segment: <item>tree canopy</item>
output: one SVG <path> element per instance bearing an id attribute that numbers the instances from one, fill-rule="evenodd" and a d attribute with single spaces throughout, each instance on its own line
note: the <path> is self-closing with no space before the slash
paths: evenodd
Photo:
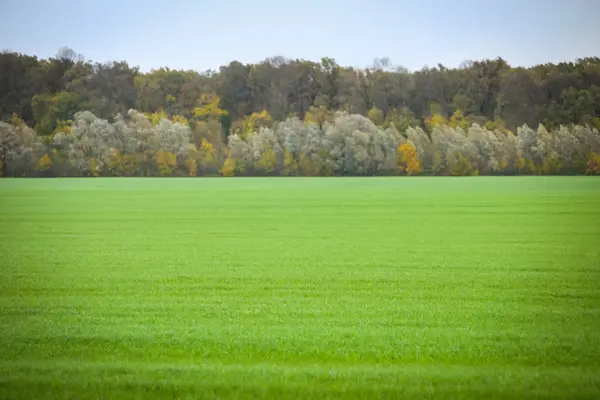
<path id="1" fill-rule="evenodd" d="M 528 68 L 512 67 L 501 58 L 463 63 L 460 68 L 428 67 L 412 72 L 394 66 L 388 58 L 376 59 L 371 68 L 359 69 L 340 66 L 331 58 L 312 61 L 274 57 L 253 65 L 234 61 L 218 70 L 204 73 L 163 68 L 145 73 L 123 61 L 93 64 L 69 48 L 62 48 L 54 58 L 44 59 L 11 52 L 0 53 L 0 162 L 1 176 L 108 176 L 371 175 L 572 174 L 600 174 L 600 58 L 585 58 L 571 62 L 539 65 Z"/>

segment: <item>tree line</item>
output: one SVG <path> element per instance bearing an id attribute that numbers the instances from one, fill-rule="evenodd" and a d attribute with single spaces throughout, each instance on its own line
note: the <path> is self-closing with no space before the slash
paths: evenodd
<path id="1" fill-rule="evenodd" d="M 2 176 L 273 176 L 388 175 L 600 174 L 600 58 L 587 58 L 568 63 L 538 65 L 530 68 L 512 68 L 502 59 L 468 62 L 452 70 L 441 65 L 410 72 L 384 59 L 375 60 L 373 67 L 359 70 L 340 66 L 330 57 L 317 62 L 271 58 L 257 64 L 231 63 L 217 71 L 198 72 L 162 69 L 144 73 L 124 62 L 92 63 L 65 47 L 48 60 L 10 52 L 0 53 L 0 169 Z"/>

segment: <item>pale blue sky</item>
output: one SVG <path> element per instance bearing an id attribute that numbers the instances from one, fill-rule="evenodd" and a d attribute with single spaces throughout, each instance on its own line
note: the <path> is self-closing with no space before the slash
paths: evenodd
<path id="1" fill-rule="evenodd" d="M 275 55 L 316 60 L 324 56 L 334 57 L 341 65 L 364 67 L 371 65 L 375 57 L 389 57 L 395 65 L 402 65 L 412 70 L 440 62 L 453 68 L 464 60 L 503 57 L 512 65 L 528 65 L 600 55 L 600 0 L 418 0 L 412 1 L 394 0 L 301 0 L 297 1 L 273 0 L 222 0 L 204 1 L 182 0 L 158 1 L 144 0 L 0 0 L 0 50 L 10 50 L 45 57 L 53 56 L 59 47 L 68 46 L 93 61 L 125 60 L 145 71 L 162 66 L 199 70 L 214 69 L 233 60 L 256 62 Z"/>

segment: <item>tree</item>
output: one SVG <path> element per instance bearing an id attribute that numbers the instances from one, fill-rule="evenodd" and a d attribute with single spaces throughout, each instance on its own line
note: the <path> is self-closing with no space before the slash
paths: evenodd
<path id="1" fill-rule="evenodd" d="M 213 93 L 204 93 L 198 101 L 197 105 L 193 110 L 193 116 L 199 120 L 206 121 L 220 120 L 224 116 L 228 115 L 228 112 L 220 107 L 221 100 L 219 96 Z"/>
<path id="2" fill-rule="evenodd" d="M 228 155 L 220 171 L 221 175 L 227 177 L 229 177 L 234 176 L 237 165 L 236 160 L 229 155 Z"/>
<path id="3" fill-rule="evenodd" d="M 259 161 L 258 160 L 258 165 L 257 170 L 262 173 L 267 175 L 272 174 L 275 170 L 277 159 L 275 154 L 269 145 L 267 145 Z"/>
<path id="4" fill-rule="evenodd" d="M 176 165 L 176 155 L 170 152 L 166 151 L 158 151 L 155 156 L 156 162 L 160 176 L 169 176 L 172 174 L 173 170 Z"/>
<path id="5" fill-rule="evenodd" d="M 294 158 L 292 153 L 289 150 L 285 149 L 284 151 L 283 166 L 282 175 L 287 176 L 294 176 L 297 174 L 298 166 Z"/>
<path id="6" fill-rule="evenodd" d="M 195 177 L 197 174 L 197 165 L 196 160 L 192 157 L 188 157 L 186 160 L 186 164 L 188 175 L 189 176 L 191 177 Z"/>
<path id="7" fill-rule="evenodd" d="M 478 115 L 483 116 L 489 119 L 493 118 L 494 113 L 497 108 L 497 101 L 498 95 L 501 90 L 503 76 L 510 68 L 506 61 L 501 58 L 490 60 L 474 61 L 467 71 L 465 82 L 466 88 L 464 92 L 472 102 L 473 107 L 472 110 Z"/>
<path id="8" fill-rule="evenodd" d="M 85 104 L 79 94 L 68 92 L 60 92 L 55 94 L 45 94 L 35 95 L 32 100 L 32 107 L 36 124 L 36 129 L 39 135 L 51 135 L 61 123 L 72 121 L 75 114 L 85 108 Z"/>
<path id="9" fill-rule="evenodd" d="M 453 175 L 476 174 L 581 174 L 595 171 L 596 155 L 600 153 L 600 58 L 592 57 L 554 64 L 549 63 L 525 68 L 512 68 L 501 58 L 466 62 L 456 69 L 439 64 L 413 72 L 394 66 L 388 58 L 377 59 L 372 68 L 360 69 L 340 66 L 331 57 L 314 61 L 273 57 L 252 65 L 234 61 L 216 71 L 199 72 L 162 68 L 144 73 L 124 62 L 89 63 L 71 49 L 61 48 L 57 55 L 46 60 L 11 52 L 0 53 L 0 119 L 7 124 L 1 126 L 0 169 L 2 175 L 116 176 L 211 175 L 221 172 L 238 175 L 389 175 L 401 172 Z M 408 166 L 415 158 L 420 164 Z"/>
<path id="10" fill-rule="evenodd" d="M 449 122 L 448 120 L 449 125 L 455 128 L 461 128 L 464 130 L 468 128 L 469 123 L 460 109 L 457 109 L 451 116 Z"/>
<path id="11" fill-rule="evenodd" d="M 0 122 L 0 158 L 1 176 L 10 176 L 14 177 L 21 176 L 25 176 L 35 170 L 38 161 L 43 152 L 43 147 L 34 131 L 26 125 L 20 118 L 13 116 L 11 124 Z"/>
<path id="12" fill-rule="evenodd" d="M 305 154 L 301 154 L 298 163 L 298 168 L 302 176 L 317 176 L 319 173 L 319 168 L 318 166 L 309 155 Z"/>
<path id="13" fill-rule="evenodd" d="M 395 108 L 389 113 L 384 122 L 383 127 L 387 128 L 393 126 L 400 132 L 404 134 L 408 129 L 412 127 L 416 127 L 420 126 L 420 122 L 416 119 L 414 115 L 410 109 L 404 106 L 399 112 Z"/>
<path id="14" fill-rule="evenodd" d="M 333 113 L 322 106 L 319 107 L 311 106 L 305 114 L 304 119 L 305 122 L 313 124 L 319 127 L 319 129 L 323 129 L 324 123 L 333 121 Z"/>
<path id="15" fill-rule="evenodd" d="M 36 171 L 44 173 L 45 172 L 49 170 L 52 166 L 52 161 L 48 153 L 45 153 L 38 161 L 36 167 Z"/>
<path id="16" fill-rule="evenodd" d="M 45 92 L 45 72 L 44 63 L 39 60 L 35 57 L 9 52 L 2 52 L 0 55 L 0 120 L 8 121 L 13 113 L 18 115 L 28 124 L 32 124 L 35 122 L 31 105 L 31 99 L 37 94 Z"/>
<path id="17" fill-rule="evenodd" d="M 223 108 L 227 111 L 229 116 L 234 120 L 247 114 L 250 108 L 251 90 L 248 85 L 249 67 L 238 62 L 234 61 L 227 66 L 221 67 L 219 75 L 220 81 L 220 86 L 217 94 L 219 95 L 222 100 Z"/>
<path id="18" fill-rule="evenodd" d="M 500 90 L 497 97 L 497 107 L 495 111 L 495 117 L 502 118 L 510 129 L 515 129 L 519 126 L 526 124 L 530 126 L 534 126 L 540 122 L 539 116 L 544 101 L 543 96 L 541 82 L 534 71 L 522 68 L 517 68 L 505 72 L 502 78 L 500 86 Z"/>
<path id="19" fill-rule="evenodd" d="M 90 73 L 86 79 L 72 84 L 71 90 L 82 95 L 86 99 L 87 109 L 102 118 L 111 118 L 118 114 L 125 115 L 127 111 L 136 107 L 137 94 L 136 91 L 135 79 L 139 72 L 138 68 L 133 68 L 124 62 L 97 63 L 92 66 Z"/>
<path id="20" fill-rule="evenodd" d="M 600 154 L 598 154 L 593 152 L 591 153 L 590 153 L 588 157 L 587 164 L 586 173 L 592 175 L 600 175 Z"/>
<path id="21" fill-rule="evenodd" d="M 437 113 L 436 113 L 429 117 L 425 120 L 425 123 L 427 127 L 428 127 L 430 131 L 432 131 L 437 127 L 445 125 L 449 125 L 449 124 L 447 119 L 441 115 Z"/>
<path id="22" fill-rule="evenodd" d="M 200 166 L 202 171 L 204 175 L 211 174 L 217 172 L 218 168 L 218 161 L 216 152 L 213 145 L 205 139 L 202 139 L 201 144 L 199 148 L 199 154 Z"/>
<path id="23" fill-rule="evenodd" d="M 338 97 L 340 89 L 340 79 L 341 69 L 337 63 L 333 58 L 325 57 L 321 59 L 321 72 L 319 80 L 322 95 L 323 105 L 325 108 L 330 110 L 339 108 L 339 99 Z"/>
<path id="24" fill-rule="evenodd" d="M 414 146 L 407 142 L 402 144 L 398 148 L 398 154 L 397 159 L 398 171 L 407 175 L 415 175 L 420 173 L 422 169 L 418 156 L 416 149 Z"/>
<path id="25" fill-rule="evenodd" d="M 264 111 L 252 113 L 250 116 L 245 117 L 242 121 L 233 124 L 232 128 L 233 132 L 239 135 L 244 140 L 248 135 L 253 134 L 259 130 L 264 127 L 271 127 L 273 123 L 272 117 L 267 110 L 262 110 Z"/>
<path id="26" fill-rule="evenodd" d="M 368 112 L 367 116 L 375 125 L 380 126 L 383 124 L 384 120 L 384 115 L 382 111 L 378 108 L 376 107 L 372 107 Z"/>
<path id="27" fill-rule="evenodd" d="M 456 176 L 467 176 L 473 174 L 473 169 L 469 161 L 459 150 L 448 155 L 448 166 L 450 174 Z"/>

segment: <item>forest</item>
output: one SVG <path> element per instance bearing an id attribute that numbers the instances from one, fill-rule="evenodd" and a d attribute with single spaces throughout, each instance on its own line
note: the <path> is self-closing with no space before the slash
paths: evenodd
<path id="1" fill-rule="evenodd" d="M 83 56 L 68 48 L 62 48 L 49 60 L 7 51 L 0 53 L 0 173 L 1 177 L 152 176 L 362 176 L 385 175 L 551 175 L 600 174 L 600 58 L 584 58 L 569 62 L 512 68 L 503 58 L 465 62 L 455 69 L 440 64 L 413 72 L 392 64 L 388 58 L 376 59 L 370 68 L 358 69 L 341 66 L 331 57 L 315 61 L 273 57 L 252 65 L 234 61 L 216 71 L 200 72 L 162 68 L 145 73 L 123 61 L 102 63 L 86 61 Z"/>

